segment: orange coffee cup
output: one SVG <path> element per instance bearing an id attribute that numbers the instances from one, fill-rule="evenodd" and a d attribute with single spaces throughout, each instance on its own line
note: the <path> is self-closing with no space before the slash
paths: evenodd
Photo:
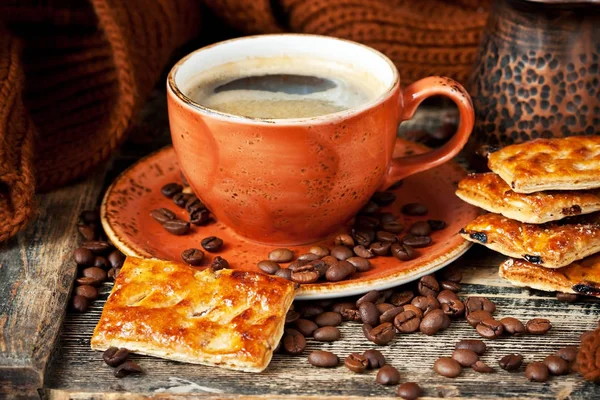
<path id="1" fill-rule="evenodd" d="M 167 82 L 169 118 L 172 140 L 182 171 L 194 191 L 218 219 L 243 236 L 262 243 L 288 245 L 308 243 L 322 238 L 352 218 L 376 191 L 384 190 L 397 181 L 408 176 L 440 165 L 455 156 L 466 143 L 473 127 L 474 115 L 471 99 L 462 86 L 449 78 L 433 76 L 422 79 L 401 90 L 398 70 L 388 58 L 372 48 L 346 40 L 314 35 L 279 34 L 238 38 L 199 49 L 180 60 L 171 70 Z M 193 101 L 185 94 L 187 85 L 205 71 L 230 63 L 253 57 L 262 58 L 283 56 L 331 60 L 348 65 L 378 79 L 383 89 L 374 100 L 347 110 L 315 117 L 287 119 L 260 119 L 228 114 L 207 108 Z M 412 117 L 418 105 L 432 95 L 444 95 L 455 101 L 460 113 L 460 123 L 456 134 L 442 147 L 424 154 L 392 158 L 399 123 Z"/>

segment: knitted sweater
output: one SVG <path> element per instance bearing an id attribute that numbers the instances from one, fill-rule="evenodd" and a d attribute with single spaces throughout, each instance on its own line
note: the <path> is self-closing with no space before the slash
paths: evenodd
<path id="1" fill-rule="evenodd" d="M 475 55 L 480 33 L 486 21 L 487 0 L 296 0 L 0 0 L 0 242 L 19 232 L 33 214 L 34 193 L 54 188 L 84 176 L 94 167 L 108 159 L 111 153 L 123 140 L 132 119 L 156 84 L 175 49 L 197 35 L 211 35 L 210 31 L 202 31 L 202 17 L 213 13 L 238 31 L 249 34 L 293 31 L 341 37 L 365 43 L 387 54 L 400 69 L 404 83 L 432 74 L 444 74 L 465 82 Z"/>

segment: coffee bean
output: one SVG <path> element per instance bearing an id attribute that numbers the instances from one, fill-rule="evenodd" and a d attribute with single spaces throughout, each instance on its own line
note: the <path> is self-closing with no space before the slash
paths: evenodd
<path id="1" fill-rule="evenodd" d="M 121 268 L 111 268 L 107 274 L 109 279 L 115 280 L 118 276 L 121 270 Z"/>
<path id="2" fill-rule="evenodd" d="M 363 333 L 364 337 L 369 340 L 372 341 L 372 339 L 371 332 L 373 328 L 371 325 L 367 324 L 363 324 L 361 328 Z"/>
<path id="3" fill-rule="evenodd" d="M 80 247 L 86 248 L 88 249 L 93 253 L 97 255 L 102 255 L 106 254 L 109 250 L 113 249 L 113 247 L 109 242 L 101 240 L 97 240 L 95 241 L 86 241 L 82 243 Z"/>
<path id="4" fill-rule="evenodd" d="M 558 376 L 568 374 L 569 370 L 569 364 L 567 361 L 556 355 L 550 355 L 545 358 L 543 362 L 548 368 L 550 374 Z"/>
<path id="5" fill-rule="evenodd" d="M 490 339 L 494 339 L 502 335 L 503 331 L 503 326 L 500 322 L 490 318 L 482 320 L 477 326 L 476 330 L 479 335 L 485 338 Z"/>
<path id="6" fill-rule="evenodd" d="M 409 261 L 417 257 L 417 252 L 412 246 L 402 243 L 394 243 L 391 247 L 391 254 L 396 258 L 402 261 Z"/>
<path id="7" fill-rule="evenodd" d="M 549 376 L 549 372 L 547 367 L 544 363 L 540 362 L 533 362 L 526 366 L 525 375 L 530 381 L 537 382 L 544 382 L 548 380 Z"/>
<path id="8" fill-rule="evenodd" d="M 452 299 L 446 303 L 440 305 L 443 313 L 452 318 L 460 317 L 460 316 L 464 315 L 465 309 L 464 305 L 461 300 L 456 299 Z"/>
<path id="9" fill-rule="evenodd" d="M 560 292 L 556 294 L 556 296 L 557 300 L 563 302 L 569 303 L 573 303 L 577 301 L 578 300 L 578 296 L 577 294 L 569 293 L 560 293 Z"/>
<path id="10" fill-rule="evenodd" d="M 415 236 L 411 234 L 408 234 L 401 239 L 402 244 L 410 246 L 416 248 L 420 248 L 429 246 L 432 242 L 432 241 L 431 237 L 427 236 Z"/>
<path id="11" fill-rule="evenodd" d="M 445 290 L 449 290 L 453 292 L 460 292 L 461 290 L 462 289 L 460 284 L 454 282 L 448 281 L 439 281 L 441 289 Z"/>
<path id="12" fill-rule="evenodd" d="M 475 328 L 482 321 L 486 319 L 493 319 L 492 314 L 486 311 L 482 310 L 472 312 L 466 316 L 467 321 L 471 326 Z"/>
<path id="13" fill-rule="evenodd" d="M 82 313 L 86 311 L 88 307 L 89 303 L 89 302 L 88 298 L 81 295 L 74 295 L 72 299 L 72 308 L 76 311 Z"/>
<path id="14" fill-rule="evenodd" d="M 74 288 L 75 295 L 83 296 L 89 300 L 95 300 L 98 296 L 99 295 L 98 290 L 94 287 L 90 285 L 81 285 Z"/>
<path id="15" fill-rule="evenodd" d="M 286 328 L 283 338 L 283 348 L 285 349 L 286 353 L 296 355 L 302 353 L 306 346 L 306 341 L 304 337 L 298 330 L 290 328 Z"/>
<path id="16" fill-rule="evenodd" d="M 526 324 L 526 329 L 528 333 L 536 335 L 542 335 L 547 333 L 551 328 L 551 322 L 547 319 L 539 318 L 535 318 L 530 320 Z"/>
<path id="17" fill-rule="evenodd" d="M 83 224 L 79 224 L 78 226 L 78 230 L 84 240 L 91 241 L 96 239 L 96 232 L 94 228 L 89 225 Z"/>
<path id="18" fill-rule="evenodd" d="M 110 264 L 113 268 L 118 268 L 122 267 L 125 261 L 125 255 L 118 250 L 114 250 L 108 255 L 108 260 Z"/>
<path id="19" fill-rule="evenodd" d="M 438 300 L 440 304 L 444 304 L 448 303 L 453 300 L 459 300 L 459 298 L 456 294 L 455 292 L 445 289 L 440 292 L 437 296 L 437 300 Z"/>
<path id="20" fill-rule="evenodd" d="M 75 250 L 73 256 L 74 254 L 74 259 L 77 264 L 80 265 L 93 265 L 93 264 L 95 260 L 95 256 L 94 255 L 89 249 L 80 247 Z"/>
<path id="21" fill-rule="evenodd" d="M 315 317 L 314 321 L 319 327 L 326 326 L 336 326 L 340 325 L 342 321 L 342 317 L 340 313 L 335 312 L 331 311 L 327 311 L 320 314 Z"/>
<path id="22" fill-rule="evenodd" d="M 330 255 L 322 258 L 321 261 L 325 262 L 328 266 L 330 266 L 338 262 L 337 258 L 334 257 Z"/>
<path id="23" fill-rule="evenodd" d="M 407 304 L 401 307 L 405 308 L 404 309 L 404 311 L 413 311 L 418 318 L 421 319 L 422 319 L 424 315 L 422 310 L 419 308 L 411 304 Z"/>
<path id="24" fill-rule="evenodd" d="M 381 345 L 386 345 L 394 339 L 395 335 L 395 330 L 393 324 L 388 322 L 385 322 L 377 326 L 370 330 L 370 336 L 369 340 L 370 340 L 376 344 Z"/>
<path id="25" fill-rule="evenodd" d="M 409 204 L 405 204 L 402 208 L 402 213 L 403 213 L 410 216 L 419 216 L 424 215 L 428 213 L 428 208 L 424 204 L 418 203 L 407 203 Z"/>
<path id="26" fill-rule="evenodd" d="M 339 261 L 329 267 L 326 272 L 325 277 L 327 281 L 334 282 L 342 281 L 352 275 L 356 271 L 353 265 L 346 261 Z"/>
<path id="27" fill-rule="evenodd" d="M 366 350 L 363 354 L 363 355 L 368 361 L 368 368 L 371 369 L 377 369 L 383 367 L 386 363 L 386 362 L 385 358 L 381 352 L 375 349 L 369 349 L 371 350 Z"/>
<path id="28" fill-rule="evenodd" d="M 437 309 L 435 310 L 431 310 L 428 314 L 427 312 L 421 321 L 419 328 L 421 332 L 429 336 L 435 334 L 442 329 L 445 324 L 444 318 L 449 318 L 444 314 L 442 310 Z"/>
<path id="29" fill-rule="evenodd" d="M 379 291 L 375 290 L 371 290 L 365 294 L 356 301 L 356 307 L 365 302 L 375 303 L 379 300 L 381 296 Z"/>
<path id="30" fill-rule="evenodd" d="M 576 358 L 579 350 L 578 347 L 574 346 L 568 346 L 564 348 L 562 348 L 555 354 L 557 355 L 563 359 L 569 362 L 573 362 Z"/>
<path id="31" fill-rule="evenodd" d="M 473 340 L 463 339 L 465 340 L 461 340 L 456 344 L 455 348 L 458 349 L 465 349 L 470 350 L 474 352 L 479 355 L 483 355 L 485 353 L 486 349 L 486 345 L 483 341 L 479 340 Z"/>
<path id="32" fill-rule="evenodd" d="M 367 248 L 361 245 L 358 245 L 353 248 L 354 254 L 356 254 L 356 256 L 361 257 L 367 259 L 373 258 L 375 256 L 372 250 Z"/>
<path id="33" fill-rule="evenodd" d="M 446 267 L 440 272 L 441 280 L 450 281 L 450 282 L 459 283 L 462 281 L 462 272 L 460 271 L 455 267 Z"/>
<path id="34" fill-rule="evenodd" d="M 376 378 L 376 382 L 383 385 L 395 385 L 399 383 L 400 379 L 400 374 L 398 370 L 392 366 L 388 364 L 383 366 L 377 373 Z"/>
<path id="35" fill-rule="evenodd" d="M 382 313 L 380 313 L 379 319 L 379 323 L 389 322 L 393 322 L 396 316 L 405 310 L 404 309 L 403 307 L 394 307 Z"/>
<path id="36" fill-rule="evenodd" d="M 158 208 L 160 209 L 155 209 L 151 211 L 150 216 L 154 219 L 161 224 L 163 224 L 168 221 L 170 221 L 176 219 L 176 214 L 170 210 L 166 208 Z"/>
<path id="37" fill-rule="evenodd" d="M 409 232 L 411 234 L 415 236 L 427 236 L 431 234 L 432 230 L 431 226 L 425 221 L 417 221 L 410 227 Z"/>
<path id="38" fill-rule="evenodd" d="M 371 215 L 378 213 L 380 209 L 379 205 L 373 201 L 369 201 L 359 212 L 360 214 L 364 214 Z"/>
<path id="39" fill-rule="evenodd" d="M 330 251 L 328 247 L 322 246 L 316 245 L 318 246 L 313 246 L 307 251 L 310 253 L 315 255 L 319 258 L 321 258 L 329 255 Z"/>
<path id="40" fill-rule="evenodd" d="M 474 363 L 471 367 L 474 371 L 482 373 L 492 373 L 496 371 L 491 367 L 486 364 L 482 361 L 479 360 Z"/>
<path id="41" fill-rule="evenodd" d="M 318 367 L 327 368 L 336 367 L 339 363 L 339 359 L 337 355 L 328 351 L 314 350 L 309 354 L 308 358 L 308 362 L 312 365 Z"/>
<path id="42" fill-rule="evenodd" d="M 339 245 L 335 246 L 331 249 L 331 255 L 337 259 L 340 260 L 345 260 L 353 256 L 354 256 L 354 254 L 352 250 L 345 246 Z"/>
<path id="43" fill-rule="evenodd" d="M 105 269 L 112 268 L 112 267 L 106 257 L 102 256 L 95 256 L 93 266 Z"/>
<path id="44" fill-rule="evenodd" d="M 388 303 L 379 303 L 375 305 L 379 313 L 382 314 L 389 310 L 397 308 L 392 304 Z"/>
<path id="45" fill-rule="evenodd" d="M 388 232 L 396 234 L 400 233 L 404 230 L 404 226 L 400 223 L 396 221 L 390 221 L 388 222 L 383 222 L 381 225 L 381 229 Z"/>
<path id="46" fill-rule="evenodd" d="M 374 326 L 379 323 L 379 313 L 374 303 L 365 301 L 360 304 L 358 308 L 361 318 L 361 322 Z"/>
<path id="47" fill-rule="evenodd" d="M 305 265 L 295 268 L 291 271 L 291 281 L 302 284 L 308 284 L 316 282 L 320 276 L 320 272 L 315 269 L 314 265 L 309 263 Z"/>
<path id="48" fill-rule="evenodd" d="M 174 220 L 168 221 L 163 224 L 164 229 L 170 233 L 174 235 L 184 235 L 188 233 L 190 229 L 190 224 L 182 220 L 176 219 Z"/>
<path id="49" fill-rule="evenodd" d="M 432 230 L 436 231 L 445 229 L 447 225 L 445 221 L 441 220 L 430 220 L 432 219 L 428 220 L 427 221 Z"/>
<path id="50" fill-rule="evenodd" d="M 206 206 L 202 203 L 203 202 L 194 195 L 191 195 L 187 200 L 185 206 L 186 211 L 191 214 L 198 211 L 206 209 Z"/>
<path id="51" fill-rule="evenodd" d="M 337 246 L 343 246 L 352 247 L 356 244 L 355 243 L 353 239 L 350 235 L 346 234 L 340 234 L 336 236 L 334 240 L 334 244 Z"/>
<path id="52" fill-rule="evenodd" d="M 469 367 L 479 360 L 478 355 L 474 351 L 466 349 L 455 349 L 451 357 L 458 362 L 461 366 L 465 367 Z"/>
<path id="53" fill-rule="evenodd" d="M 173 196 L 172 199 L 175 205 L 179 207 L 184 208 L 188 200 L 191 196 L 190 194 L 184 193 L 178 193 Z"/>
<path id="54" fill-rule="evenodd" d="M 365 272 L 371 269 L 371 264 L 366 258 L 358 257 L 351 257 L 347 259 L 346 260 L 346 261 L 353 265 L 355 268 L 357 272 Z"/>
<path id="55" fill-rule="evenodd" d="M 285 320 L 285 324 L 288 325 L 296 321 L 300 318 L 300 314 L 294 310 L 292 309 L 290 309 L 286 314 Z"/>
<path id="56" fill-rule="evenodd" d="M 278 270 L 274 275 L 287 280 L 291 280 L 291 272 L 289 269 L 285 268 L 282 268 Z"/>
<path id="57" fill-rule="evenodd" d="M 368 359 L 362 355 L 358 353 L 352 353 L 344 360 L 344 365 L 351 371 L 356 373 L 360 373 L 364 372 L 369 364 Z"/>
<path id="58" fill-rule="evenodd" d="M 385 191 L 383 192 L 375 192 L 371 198 L 371 201 L 375 202 L 378 205 L 382 207 L 386 206 L 392 203 L 396 200 L 396 196 L 393 192 Z"/>
<path id="59" fill-rule="evenodd" d="M 280 268 L 279 264 L 273 261 L 269 260 L 261 260 L 257 265 L 258 268 L 263 272 L 267 274 L 275 274 Z"/>
<path id="60" fill-rule="evenodd" d="M 417 331 L 421 323 L 421 319 L 417 316 L 415 312 L 411 310 L 405 310 L 398 314 L 394 319 L 394 325 L 399 332 L 404 333 L 412 333 Z"/>
<path id="61" fill-rule="evenodd" d="M 352 309 L 356 310 L 357 308 L 353 302 L 347 301 L 342 302 L 336 303 L 332 306 L 331 311 L 337 312 L 341 314 L 344 310 L 348 309 Z"/>
<path id="62" fill-rule="evenodd" d="M 426 275 L 421 278 L 418 283 L 418 290 L 421 295 L 426 296 L 428 295 L 437 296 L 440 291 L 439 283 L 437 281 L 432 275 Z"/>
<path id="63" fill-rule="evenodd" d="M 212 252 L 217 252 L 222 249 L 223 244 L 223 240 L 215 236 L 210 236 L 203 239 L 202 238 L 201 244 L 203 248 L 207 251 Z"/>
<path id="64" fill-rule="evenodd" d="M 139 374 L 143 373 L 142 368 L 136 363 L 129 360 L 124 362 L 120 365 L 114 370 L 114 376 L 118 378 L 122 378 L 131 374 Z"/>
<path id="65" fill-rule="evenodd" d="M 420 396 L 422 391 L 420 387 L 417 383 L 411 382 L 405 382 L 400 385 L 397 390 L 397 395 L 402 398 L 406 400 L 416 400 Z"/>
<path id="66" fill-rule="evenodd" d="M 380 230 L 376 232 L 376 237 L 377 241 L 382 242 L 393 242 L 391 243 L 397 242 L 398 239 L 395 234 L 394 234 L 390 232 Z"/>
<path id="67" fill-rule="evenodd" d="M 411 304 L 418 308 L 422 310 L 424 315 L 426 315 L 433 310 L 440 309 L 440 304 L 435 297 L 430 295 L 428 296 L 417 296 L 412 300 Z"/>
<path id="68" fill-rule="evenodd" d="M 210 212 L 206 209 L 200 209 L 194 211 L 190 213 L 189 218 L 190 216 L 190 223 L 195 225 L 198 226 L 203 226 L 207 224 L 209 222 L 210 218 Z"/>
<path id="69" fill-rule="evenodd" d="M 83 277 L 87 277 L 92 278 L 100 282 L 102 282 L 106 281 L 107 277 L 107 272 L 104 270 L 100 268 L 96 267 L 91 267 L 84 269 L 82 272 Z"/>
<path id="70" fill-rule="evenodd" d="M 288 269 L 293 272 L 306 265 L 310 262 L 309 261 L 297 260 L 295 260 L 288 265 Z"/>
<path id="71" fill-rule="evenodd" d="M 379 214 L 379 219 L 381 224 L 384 224 L 389 222 L 393 222 L 397 221 L 398 217 L 394 214 L 389 212 L 384 212 Z"/>
<path id="72" fill-rule="evenodd" d="M 495 304 L 488 299 L 484 297 L 477 297 L 473 296 L 468 298 L 464 303 L 466 308 L 466 313 L 468 314 L 474 311 L 483 310 L 488 312 L 492 314 L 495 312 L 496 308 Z"/>
<path id="73" fill-rule="evenodd" d="M 299 261 L 308 261 L 308 262 L 320 259 L 320 257 L 312 253 L 304 253 L 306 254 L 301 254 L 298 258 Z"/>
<path id="74" fill-rule="evenodd" d="M 129 355 L 129 351 L 125 348 L 110 347 L 104 351 L 103 355 L 103 359 L 107 365 L 113 367 L 117 367 L 123 363 L 127 359 Z"/>
<path id="75" fill-rule="evenodd" d="M 512 317 L 505 317 L 500 320 L 503 326 L 505 333 L 515 336 L 519 336 L 525 333 L 526 330 L 525 327 L 520 320 Z"/>
<path id="76" fill-rule="evenodd" d="M 98 223 L 100 219 L 98 211 L 94 210 L 84 210 L 79 214 L 79 218 L 84 224 L 88 224 Z"/>
<path id="77" fill-rule="evenodd" d="M 436 360 L 433 368 L 435 372 L 442 376 L 450 378 L 454 378 L 458 376 L 462 372 L 462 368 L 460 364 L 455 360 L 451 358 L 447 357 L 441 357 Z"/>
<path id="78" fill-rule="evenodd" d="M 204 258 L 204 252 L 196 248 L 190 248 L 185 250 L 181 253 L 181 257 L 184 262 L 190 265 L 195 266 L 201 265 Z"/>
<path id="79" fill-rule="evenodd" d="M 361 229 L 366 229 L 371 230 L 375 229 L 380 225 L 380 221 L 378 217 L 367 215 L 359 215 L 355 218 L 354 227 L 354 228 Z"/>
<path id="80" fill-rule="evenodd" d="M 313 337 L 316 341 L 329 342 L 335 341 L 340 339 L 341 335 L 340 331 L 337 327 L 329 326 L 325 326 L 317 329 L 313 332 Z"/>
<path id="81" fill-rule="evenodd" d="M 355 243 L 362 246 L 367 247 L 374 241 L 375 237 L 375 231 L 371 229 L 353 229 L 351 233 Z"/>
<path id="82" fill-rule="evenodd" d="M 414 293 L 412 291 L 406 290 L 401 292 L 395 293 L 393 294 L 390 299 L 390 303 L 396 306 L 402 306 L 406 304 L 409 304 L 414 297 Z"/>
<path id="83" fill-rule="evenodd" d="M 216 256 L 213 260 L 211 264 L 211 270 L 216 271 L 224 269 L 229 269 L 230 267 L 228 261 L 220 256 Z"/>
<path id="84" fill-rule="evenodd" d="M 306 337 L 308 337 L 312 336 L 313 332 L 318 328 L 318 325 L 314 322 L 310 320 L 306 319 L 299 319 L 295 321 L 295 325 L 296 329 Z"/>
<path id="85" fill-rule="evenodd" d="M 387 256 L 390 252 L 391 247 L 392 243 L 390 242 L 382 242 L 376 241 L 378 242 L 373 242 L 369 247 L 369 252 L 372 254 L 380 256 Z"/>
<path id="86" fill-rule="evenodd" d="M 175 195 L 182 192 L 183 188 L 182 185 L 181 185 L 174 182 L 164 185 L 161 189 L 161 193 L 167 198 L 171 198 Z"/>
<path id="87" fill-rule="evenodd" d="M 269 253 L 269 257 L 268 255 L 269 260 L 279 263 L 286 263 L 292 261 L 294 257 L 294 253 L 290 250 L 286 248 L 277 248 Z"/>

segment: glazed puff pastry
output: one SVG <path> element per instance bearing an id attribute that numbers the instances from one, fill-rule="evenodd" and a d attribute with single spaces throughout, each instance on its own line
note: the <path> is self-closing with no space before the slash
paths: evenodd
<path id="1" fill-rule="evenodd" d="M 490 213 L 478 217 L 459 232 L 461 236 L 470 241 L 481 244 L 491 249 L 511 257 L 524 259 L 534 264 L 549 268 L 559 268 L 600 251 L 600 213 L 596 213 L 575 217 L 566 218 L 558 222 L 552 222 L 544 224 L 527 224 L 516 221 L 497 214 Z"/>
<path id="2" fill-rule="evenodd" d="M 283 334 L 286 313 L 291 305 L 297 287 L 293 283 L 283 279 L 256 273 L 226 269 L 215 271 L 209 268 L 201 270 L 175 262 L 128 257 L 119 274 L 91 339 L 91 347 L 95 350 L 104 350 L 111 346 L 128 348 L 132 352 L 185 362 L 217 366 L 230 369 L 253 372 L 263 371 L 268 365 L 273 353 Z"/>
<path id="3" fill-rule="evenodd" d="M 537 139 L 522 143 L 508 146 L 488 155 L 488 167 L 502 178 L 516 193 L 530 193 L 548 190 L 578 190 L 600 188 L 600 136 L 574 136 L 565 138 L 547 139 Z"/>
<path id="4" fill-rule="evenodd" d="M 521 222 L 536 224 L 559 220 L 568 216 L 591 213 L 600 210 L 600 189 L 584 191 L 548 191 L 526 194 L 514 192 L 496 173 L 482 173 L 480 174 L 470 174 L 460 181 L 456 193 L 459 198 L 468 203 L 479 207 L 491 212 L 498 213 Z"/>
<path id="5" fill-rule="evenodd" d="M 511 259 L 506 260 L 500 265 L 499 274 L 502 278 L 516 286 L 530 287 L 536 289 L 546 291 L 556 291 L 564 293 L 573 293 L 591 296 L 600 297 L 600 254 L 596 254 L 559 269 L 548 269 L 528 262 L 523 260 Z"/>

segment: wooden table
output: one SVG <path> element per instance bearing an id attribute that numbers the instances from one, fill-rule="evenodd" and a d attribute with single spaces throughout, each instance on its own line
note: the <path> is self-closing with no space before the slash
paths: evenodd
<path id="1" fill-rule="evenodd" d="M 364 338 L 359 324 L 345 322 L 341 327 L 343 339 L 330 345 L 309 340 L 305 353 L 301 356 L 275 355 L 267 370 L 260 374 L 241 373 L 141 356 L 132 356 L 148 372 L 144 375 L 115 379 L 111 369 L 102 362 L 101 353 L 90 350 L 90 338 L 112 284 L 104 284 L 101 298 L 84 314 L 64 312 L 76 268 L 71 255 L 79 240 L 75 227 L 78 213 L 99 203 L 102 190 L 117 174 L 140 157 L 168 142 L 168 128 L 163 94 L 159 92 L 152 99 L 134 128 L 130 140 L 106 171 L 102 169 L 84 181 L 40 197 L 37 218 L 23 234 L 0 246 L 0 398 L 11 397 L 65 399 L 70 398 L 189 398 L 198 396 L 205 398 L 295 398 L 299 397 L 376 398 L 395 395 L 395 387 L 385 387 L 375 383 L 375 372 L 355 375 L 342 366 L 328 370 L 311 367 L 305 357 L 312 349 L 328 349 L 343 358 L 351 352 L 361 352 L 375 346 Z M 553 294 L 513 287 L 498 279 L 497 267 L 504 257 L 476 246 L 453 264 L 464 272 L 463 296 L 486 296 L 498 304 L 497 316 L 513 316 L 525 321 L 534 317 L 547 317 L 554 326 L 549 335 L 504 338 L 488 342 L 488 352 L 481 358 L 498 371 L 493 374 L 479 374 L 467 368 L 457 379 L 443 378 L 433 372 L 432 365 L 439 356 L 450 356 L 456 342 L 463 338 L 478 338 L 476 332 L 464 321 L 454 322 L 448 331 L 429 337 L 422 334 L 400 335 L 389 345 L 379 347 L 391 364 L 399 368 L 403 381 L 416 381 L 425 389 L 424 398 L 463 398 L 486 399 L 509 398 L 564 399 L 600 399 L 600 387 L 583 381 L 577 374 L 553 378 L 546 383 L 528 383 L 522 369 L 516 373 L 501 371 L 496 362 L 503 355 L 514 352 L 523 354 L 526 362 L 539 360 L 566 345 L 577 345 L 580 332 L 596 328 L 600 308 L 600 302 L 590 298 L 573 304 L 559 303 Z M 415 124 L 426 129 L 431 120 L 425 110 Z"/>

